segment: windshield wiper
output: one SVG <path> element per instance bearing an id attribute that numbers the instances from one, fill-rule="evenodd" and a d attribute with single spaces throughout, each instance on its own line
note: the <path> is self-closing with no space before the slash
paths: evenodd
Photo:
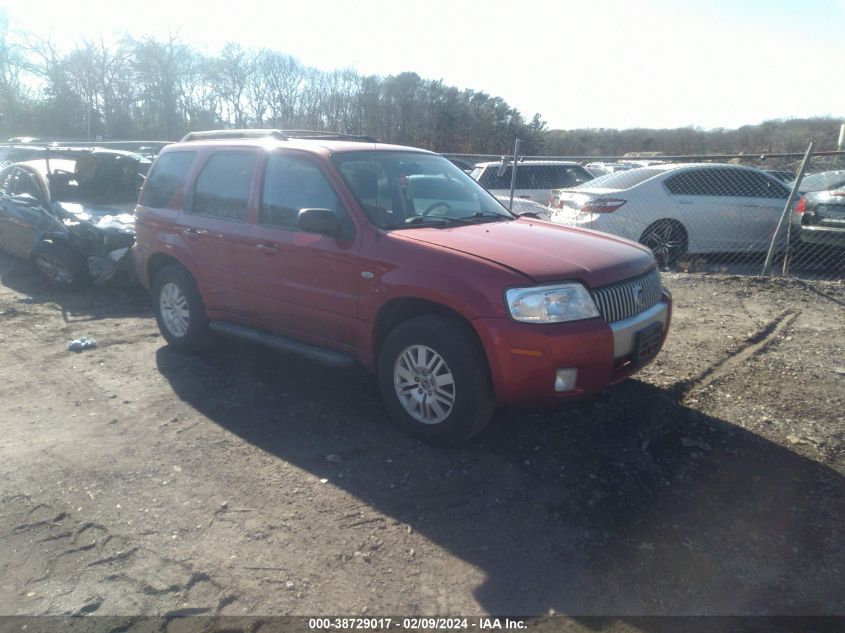
<path id="1" fill-rule="evenodd" d="M 467 225 L 477 224 L 479 220 L 512 220 L 516 218 L 496 213 L 484 212 L 479 211 L 468 216 L 458 217 L 432 216 L 416 216 L 406 219 L 404 223 L 400 225 L 394 225 L 388 228 L 400 228 L 414 225 L 418 226 L 427 225 L 446 226 L 456 224 Z"/>
<path id="2" fill-rule="evenodd" d="M 515 217 L 491 212 L 485 212 L 479 211 L 468 216 L 465 216 L 459 219 L 466 221 L 470 221 L 476 219 L 484 219 L 507 220 L 511 220 L 516 219 Z"/>
<path id="3" fill-rule="evenodd" d="M 468 224 L 472 223 L 463 218 L 457 218 L 438 216 L 414 216 L 404 221 L 404 226 L 413 225 L 431 224 L 442 225 L 455 223 L 464 224 Z"/>

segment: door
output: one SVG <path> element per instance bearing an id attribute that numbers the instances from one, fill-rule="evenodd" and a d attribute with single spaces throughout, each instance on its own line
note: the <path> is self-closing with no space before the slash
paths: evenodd
<path id="1" fill-rule="evenodd" d="M 258 222 L 251 229 L 251 251 L 249 255 L 249 285 L 259 318 L 269 329 L 314 343 L 353 348 L 357 346 L 358 241 L 354 235 L 353 224 L 329 180 L 315 161 L 292 152 L 279 151 L 269 155 L 264 168 Z M 319 208 L 333 210 L 350 233 L 344 239 L 300 231 L 296 225 L 297 214 L 303 208 Z"/>
<path id="2" fill-rule="evenodd" d="M 2 183 L 2 200 L 0 200 L 0 238 L 4 250 L 13 255 L 24 258 L 28 258 L 39 234 L 46 229 L 58 227 L 57 222 L 49 211 L 49 196 L 44 185 L 27 170 L 16 166 L 11 168 Z M 13 201 L 12 196 L 21 194 L 29 194 L 39 203 L 29 206 Z"/>
<path id="3" fill-rule="evenodd" d="M 743 250 L 758 252 L 767 250 L 776 229 L 789 195 L 789 191 L 785 185 L 764 174 L 748 170 L 744 170 L 739 177 L 742 184 L 741 190 L 743 199 L 741 205 L 743 220 L 739 247 Z"/>
<path id="4" fill-rule="evenodd" d="M 243 150 L 214 151 L 201 168 L 185 203 L 185 211 L 178 217 L 175 229 L 189 249 L 195 275 L 206 306 L 209 311 L 239 316 L 250 316 L 254 314 L 249 295 L 244 288 L 252 245 L 247 222 L 247 215 L 260 155 L 258 150 Z"/>
<path id="5" fill-rule="evenodd" d="M 692 168 L 673 175 L 665 181 L 665 186 L 670 193 L 676 208 L 677 216 L 686 228 L 688 235 L 690 252 L 730 252 L 736 250 L 742 242 L 742 236 L 744 216 L 742 204 L 746 201 L 739 193 L 742 189 L 738 184 L 735 172 L 727 168 Z"/>

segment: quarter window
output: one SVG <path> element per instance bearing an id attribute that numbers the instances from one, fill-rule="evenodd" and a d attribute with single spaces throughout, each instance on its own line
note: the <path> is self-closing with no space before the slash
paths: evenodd
<path id="1" fill-rule="evenodd" d="M 257 160 L 257 154 L 250 152 L 220 152 L 213 155 L 205 165 L 197 178 L 191 213 L 236 221 L 245 221 L 252 178 Z"/>
<path id="2" fill-rule="evenodd" d="M 181 151 L 166 153 L 159 157 L 145 183 L 140 204 L 153 208 L 163 208 L 167 206 L 194 160 L 196 153 Z"/>

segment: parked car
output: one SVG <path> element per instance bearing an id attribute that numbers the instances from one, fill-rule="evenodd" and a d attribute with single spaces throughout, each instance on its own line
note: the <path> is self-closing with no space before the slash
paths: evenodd
<path id="1" fill-rule="evenodd" d="M 803 193 L 835 190 L 845 186 L 845 170 L 833 170 L 810 174 L 806 174 L 801 181 L 799 187 L 799 191 Z M 791 189 L 794 185 L 794 175 L 792 179 L 788 184 Z"/>
<path id="2" fill-rule="evenodd" d="M 794 208 L 792 216 L 792 220 L 800 245 L 819 246 L 825 246 L 845 248 L 845 172 L 842 172 L 842 180 L 838 187 L 825 191 L 809 191 L 802 196 Z"/>
<path id="3" fill-rule="evenodd" d="M 548 206 L 550 190 L 557 188 L 573 187 L 593 179 L 592 175 L 578 163 L 563 161 L 526 160 L 517 162 L 516 178 L 514 196 L 523 199 L 527 199 Z M 496 162 L 477 163 L 470 175 L 495 196 L 510 196 L 512 165 L 508 163 Z"/>
<path id="4" fill-rule="evenodd" d="M 451 162 L 467 173 L 470 173 L 474 168 L 474 164 L 462 158 L 451 156 L 452 157 L 447 157 Z"/>
<path id="5" fill-rule="evenodd" d="M 615 173 L 600 177 L 580 187 L 553 192 L 555 202 L 551 220 L 564 224 L 603 231 L 637 241 L 651 248 L 662 265 L 671 265 L 686 253 L 762 252 L 768 248 L 790 192 L 784 183 L 754 168 L 724 164 L 663 164 Z"/>
<path id="6" fill-rule="evenodd" d="M 474 180 L 442 156 L 410 147 L 290 136 L 278 131 L 244 131 L 240 139 L 227 132 L 194 133 L 163 149 L 149 173 L 136 210 L 137 246 L 133 249 L 139 277 L 150 291 L 159 328 L 170 346 L 191 351 L 207 345 L 209 332 L 238 337 L 342 367 L 357 362 L 376 374 L 387 409 L 400 426 L 430 443 L 454 444 L 478 432 L 489 420 L 496 405 L 553 402 L 597 391 L 628 376 L 652 360 L 665 339 L 672 305 L 649 249 L 628 241 L 512 215 Z"/>
<path id="7" fill-rule="evenodd" d="M 519 216 L 527 215 L 541 219 L 550 220 L 550 208 L 544 205 L 531 200 L 514 197 L 512 209 L 510 206 L 511 203 L 510 196 L 503 196 L 495 196 L 498 201 L 507 209 L 509 208 L 514 215 Z"/>
<path id="8" fill-rule="evenodd" d="M 631 163 L 619 162 L 591 162 L 583 166 L 591 175 L 594 178 L 616 172 L 629 170 L 638 167 L 639 165 Z"/>
<path id="9" fill-rule="evenodd" d="M 32 159 L 44 154 L 44 148 L 36 146 L 4 145 L 0 147 L 0 167 L 6 166 L 10 163 Z"/>
<path id="10" fill-rule="evenodd" d="M 785 183 L 788 183 L 790 187 L 796 176 L 795 172 L 790 170 L 764 169 L 760 170 L 767 174 Z"/>
<path id="11" fill-rule="evenodd" d="M 12 255 L 31 260 L 40 272 L 53 282 L 60 285 L 75 285 L 84 281 L 105 283 L 121 271 L 133 272 L 129 251 L 134 242 L 134 219 L 132 214 L 145 168 L 150 165 L 137 155 L 109 150 L 88 149 L 45 152 L 41 158 L 13 164 L 0 171 L 0 249 Z"/>

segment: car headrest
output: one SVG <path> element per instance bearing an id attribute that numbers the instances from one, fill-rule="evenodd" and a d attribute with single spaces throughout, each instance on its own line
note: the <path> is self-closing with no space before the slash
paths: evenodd
<path id="1" fill-rule="evenodd" d="M 376 198 L 378 193 L 378 183 L 376 173 L 370 170 L 356 170 L 352 175 L 352 185 L 355 193 L 361 199 L 365 199 Z"/>

